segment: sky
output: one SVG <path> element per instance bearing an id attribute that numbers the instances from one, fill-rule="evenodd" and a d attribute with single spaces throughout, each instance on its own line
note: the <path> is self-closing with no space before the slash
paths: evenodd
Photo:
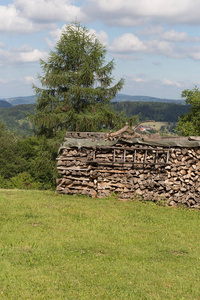
<path id="1" fill-rule="evenodd" d="M 105 46 L 107 50 L 107 62 L 114 58 L 115 68 L 113 75 L 116 83 L 120 78 L 125 78 L 125 84 L 120 93 L 131 95 L 138 95 L 174 99 L 180 99 L 182 91 L 186 89 L 193 89 L 195 85 L 200 87 L 200 0 L 81 0 L 0 0 L 0 98 L 5 98 L 34 95 L 32 84 L 39 86 L 38 74 L 42 74 L 39 60 L 42 59 L 46 61 L 50 52 L 55 46 L 65 25 L 76 20 L 90 29 Z"/>

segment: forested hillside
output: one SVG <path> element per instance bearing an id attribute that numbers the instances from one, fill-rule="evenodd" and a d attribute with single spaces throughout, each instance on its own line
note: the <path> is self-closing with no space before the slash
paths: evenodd
<path id="1" fill-rule="evenodd" d="M 190 106 L 180 104 L 170 103 L 146 102 L 137 102 L 126 101 L 122 102 L 116 102 L 111 104 L 115 111 L 122 112 L 129 117 L 139 115 L 139 121 L 151 120 L 163 122 L 171 122 L 176 123 L 181 115 L 188 113 Z M 33 133 L 32 129 L 33 129 L 32 125 L 28 119 L 28 114 L 34 114 L 36 104 L 22 104 L 20 105 L 13 106 L 6 108 L 0 108 L 0 122 L 4 123 L 7 129 L 11 131 L 14 131 L 21 135 L 30 135 Z"/>
<path id="2" fill-rule="evenodd" d="M 13 105 L 8 102 L 4 100 L 0 100 L 0 108 L 6 108 L 13 107 L 11 106 Z"/>
<path id="3" fill-rule="evenodd" d="M 28 119 L 28 115 L 30 114 L 34 114 L 36 104 L 23 104 L 21 105 L 13 106 L 6 108 L 4 108 L 0 107 L 0 122 L 4 123 L 6 127 L 9 131 L 13 131 L 21 135 L 30 135 L 34 132 L 32 132 L 33 127 L 31 123 Z"/>
<path id="4" fill-rule="evenodd" d="M 177 100 L 173 99 L 161 98 L 146 96 L 135 96 L 124 94 L 117 94 L 115 98 L 111 101 L 114 102 L 122 102 L 126 101 L 137 102 L 155 102 L 166 103 L 170 103 L 174 104 L 175 103 L 180 104 L 184 104 L 184 100 L 178 99 Z"/>
<path id="5" fill-rule="evenodd" d="M 177 122 L 179 117 L 184 114 L 188 113 L 190 106 L 186 105 L 171 103 L 149 102 L 136 102 L 126 101 L 124 102 L 116 102 L 112 103 L 112 105 L 115 111 L 119 112 L 123 112 L 129 117 L 140 114 L 139 115 L 139 117 L 140 121 L 149 120 L 159 121 L 164 122 Z"/>

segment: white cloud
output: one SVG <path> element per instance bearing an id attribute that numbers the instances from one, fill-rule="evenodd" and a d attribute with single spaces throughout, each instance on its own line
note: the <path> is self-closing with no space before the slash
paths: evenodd
<path id="1" fill-rule="evenodd" d="M 50 31 L 50 35 L 54 40 L 56 42 L 60 39 L 62 32 L 65 26 L 61 27 L 63 28 L 57 28 L 54 30 Z"/>
<path id="2" fill-rule="evenodd" d="M 93 19 L 99 19 L 104 20 L 105 23 L 119 25 L 123 26 L 127 26 L 139 24 L 149 21 L 154 20 L 154 22 L 158 22 L 170 24 L 200 24 L 200 0 L 156 0 L 139 0 L 141 1 L 133 0 L 89 0 L 87 5 L 82 8 L 83 11 Z"/>
<path id="3" fill-rule="evenodd" d="M 187 42 L 188 40 L 188 34 L 185 32 L 178 32 L 174 30 L 169 30 L 171 31 L 167 31 L 162 34 L 162 38 L 165 40 L 176 42 Z"/>
<path id="4" fill-rule="evenodd" d="M 191 49 L 188 49 L 188 56 L 193 59 L 196 60 L 200 60 L 200 46 L 196 46 Z"/>
<path id="5" fill-rule="evenodd" d="M 155 38 L 155 39 L 164 40 L 169 42 L 178 43 L 199 43 L 200 41 L 200 37 L 194 36 L 189 36 L 187 32 L 181 31 L 177 31 L 173 29 L 169 30 L 166 30 L 163 26 L 157 25 L 149 25 L 151 26 L 146 26 L 141 30 L 137 31 L 138 35 L 143 36 L 147 36 L 152 39 Z"/>
<path id="6" fill-rule="evenodd" d="M 121 53 L 117 53 L 113 52 L 112 54 L 114 58 L 125 61 L 137 61 L 142 59 L 142 57 L 138 55 L 134 55 L 133 57 L 132 53 L 124 53 L 126 54 Z"/>
<path id="7" fill-rule="evenodd" d="M 101 30 L 98 32 L 95 30 L 91 28 L 89 31 L 90 31 L 90 33 L 94 35 L 103 45 L 107 47 L 109 44 L 109 39 L 108 35 L 105 31 Z"/>
<path id="8" fill-rule="evenodd" d="M 137 57 L 135 57 L 136 54 L 141 56 L 144 54 L 162 55 L 166 57 L 177 58 L 190 58 L 196 60 L 200 60 L 200 46 L 196 45 L 191 45 L 191 42 L 196 43 L 200 41 L 200 37 L 189 37 L 187 33 L 183 32 L 179 32 L 172 30 L 166 32 L 163 28 L 163 32 L 160 27 L 159 34 L 156 36 L 151 36 L 145 39 L 142 39 L 131 33 L 126 33 L 120 36 L 115 38 L 114 40 L 108 48 L 112 52 L 114 56 L 120 59 L 125 60 L 140 59 Z M 188 44 L 183 46 L 183 43 Z"/>
<path id="9" fill-rule="evenodd" d="M 199 37 L 191 36 L 187 36 L 189 35 L 185 32 L 182 32 L 176 31 L 173 29 L 168 31 L 167 32 L 163 26 L 148 26 L 150 27 L 145 27 L 144 29 L 139 31 L 138 34 L 144 36 L 153 36 L 162 40 L 164 40 L 172 42 L 199 42 L 200 40 L 200 38 Z"/>
<path id="10" fill-rule="evenodd" d="M 141 40 L 133 34 L 127 33 L 115 39 L 111 45 L 108 49 L 112 52 L 119 54 L 142 53 L 159 54 L 163 54 L 167 56 L 171 56 L 173 57 L 175 55 L 173 51 L 173 44 L 170 43 L 166 41 L 153 39 L 151 40 Z"/>
<path id="11" fill-rule="evenodd" d="M 117 38 L 116 37 L 109 48 L 110 51 L 120 53 L 125 53 L 140 52 L 144 52 L 146 49 L 144 42 L 143 42 L 137 37 L 133 34 L 129 33 L 126 33 L 121 36 Z"/>
<path id="12" fill-rule="evenodd" d="M 58 42 L 61 36 L 63 29 L 64 31 L 65 25 L 61 28 L 57 28 L 53 30 L 52 29 L 49 33 L 50 38 L 46 37 L 45 40 L 47 44 L 50 47 L 48 48 L 52 48 L 54 47 L 56 42 Z"/>
<path id="13" fill-rule="evenodd" d="M 30 76 L 26 75 L 28 76 L 25 76 L 20 78 L 16 78 L 12 77 L 14 78 L 4 79 L 0 78 L 0 84 L 20 84 L 18 83 L 22 84 L 21 83 L 28 85 L 33 85 L 31 84 L 36 83 L 36 79 L 34 77 Z"/>
<path id="14" fill-rule="evenodd" d="M 146 25 L 141 31 L 141 28 L 138 32 L 138 34 L 148 36 L 154 35 L 159 36 L 157 35 L 163 34 L 163 33 L 165 30 L 163 26 L 159 25 L 149 25 L 149 23 L 147 27 Z"/>
<path id="15" fill-rule="evenodd" d="M 184 84 L 177 81 L 175 81 L 167 79 L 164 79 L 160 82 L 162 82 L 162 84 L 169 86 L 174 86 L 179 88 L 183 88 L 184 86 Z"/>
<path id="16" fill-rule="evenodd" d="M 25 33 L 31 32 L 33 29 L 33 24 L 27 18 L 20 15 L 20 13 L 14 5 L 10 5 L 6 6 L 0 6 L 0 16 L 1 20 L 0 25 L 0 31 L 6 32 L 10 32 L 14 33 L 15 32 L 20 32 L 18 31 Z"/>
<path id="17" fill-rule="evenodd" d="M 63 22 L 68 22 L 73 21 L 77 18 L 78 20 L 85 21 L 88 19 L 81 10 L 81 8 L 70 3 L 73 1 L 59 0 L 14 0 L 13 3 L 6 6 L 4 5 L 0 5 L 0 20 L 1 18 L 0 27 L 0 31 L 5 32 L 9 32 L 28 33 L 41 30 L 47 28 L 52 28 L 52 29 L 56 27 L 55 23 L 60 21 Z"/>
<path id="18" fill-rule="evenodd" d="M 7 82 L 8 81 L 2 78 L 0 78 L 0 84 L 6 84 Z"/>
<path id="19" fill-rule="evenodd" d="M 82 14 L 79 7 L 72 5 L 71 6 L 71 1 L 61 0 L 47 0 L 49 1 L 43 0 L 14 0 L 15 7 L 20 11 L 20 15 L 22 16 L 40 23 L 59 21 L 69 21 L 75 18 L 76 17 L 78 18 L 82 16 Z"/>
<path id="20" fill-rule="evenodd" d="M 139 85 L 139 86 L 145 84 L 143 83 L 148 83 L 149 81 L 146 76 L 145 74 L 136 74 L 135 76 L 130 74 L 125 74 L 124 73 L 123 78 L 125 78 L 126 85 L 128 86 Z"/>
<path id="21" fill-rule="evenodd" d="M 22 96 L 33 95 L 32 84 L 31 77 L 29 82 L 28 80 L 27 82 L 26 77 L 20 76 L 19 75 L 17 76 L 11 74 L 10 78 L 6 80 L 1 80 L 0 78 L 0 98 L 9 98 L 18 96 Z"/>
<path id="22" fill-rule="evenodd" d="M 17 61 L 21 63 L 28 63 L 37 62 L 41 59 L 45 59 L 48 58 L 48 53 L 44 52 L 46 51 L 41 51 L 37 49 L 33 49 L 30 51 L 23 51 L 19 53 L 19 57 L 18 57 Z"/>
<path id="23" fill-rule="evenodd" d="M 138 77 L 134 78 L 133 79 L 134 82 L 139 82 L 137 83 L 141 82 L 145 82 L 145 80 L 141 78 L 136 78 Z"/>
<path id="24" fill-rule="evenodd" d="M 122 92 L 127 94 L 134 95 L 144 95 L 149 96 L 175 99 L 179 99 L 183 89 L 192 88 L 194 85 L 194 83 L 189 81 L 185 81 L 173 80 L 169 79 L 155 78 L 153 79 L 144 74 L 134 74 L 136 75 L 129 74 L 125 74 L 123 77 L 125 78 L 126 84 Z"/>
<path id="25" fill-rule="evenodd" d="M 100 20 L 108 24 L 120 26 L 133 26 L 146 23 L 150 26 L 159 22 L 163 24 L 200 24 L 200 0 L 150 0 L 142 0 L 138 1 L 134 0 L 88 0 L 86 3 L 79 7 L 74 0 L 13 0 L 12 4 L 4 5 L 0 5 L 0 31 L 5 32 L 11 32 L 28 33 L 41 30 L 46 28 L 50 28 L 54 29 L 56 27 L 55 22 L 69 22 L 77 19 L 82 22 L 86 23 L 91 20 Z M 171 37 L 174 38 L 173 33 L 171 31 Z"/>
<path id="26" fill-rule="evenodd" d="M 61 36 L 62 32 L 65 28 L 66 25 L 65 24 L 62 28 L 58 28 L 54 30 L 50 31 L 49 36 L 50 34 L 50 39 L 48 38 L 46 38 L 46 41 L 49 47 L 52 48 L 54 47 L 56 42 L 58 42 Z M 98 32 L 95 30 L 91 28 L 89 30 L 91 34 L 95 35 L 100 42 L 107 47 L 108 47 L 109 43 L 109 39 L 108 35 L 105 31 L 101 30 Z"/>
<path id="27" fill-rule="evenodd" d="M 39 58 L 46 60 L 49 54 L 46 51 L 33 48 L 28 45 L 23 45 L 23 46 L 19 48 L 1 49 L 0 50 L 0 66 L 15 64 L 28 63 L 32 63 L 37 62 L 41 59 Z"/>
<path id="28" fill-rule="evenodd" d="M 23 79 L 24 83 L 29 85 L 34 83 L 35 85 L 36 81 L 35 78 L 31 76 L 25 76 Z"/>

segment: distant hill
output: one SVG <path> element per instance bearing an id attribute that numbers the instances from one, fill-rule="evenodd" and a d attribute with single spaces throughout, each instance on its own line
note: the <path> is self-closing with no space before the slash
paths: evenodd
<path id="1" fill-rule="evenodd" d="M 184 100 L 176 99 L 159 98 L 147 96 L 134 96 L 123 94 L 119 94 L 111 101 L 114 102 L 122 102 L 126 101 L 139 102 L 155 102 L 168 103 L 172 103 L 185 104 L 185 102 Z"/>
<path id="2" fill-rule="evenodd" d="M 17 97 L 2 99 L 1 102 L 2 100 L 8 102 L 6 103 L 10 103 L 13 106 L 24 104 L 34 104 L 36 101 L 36 97 L 34 94 L 33 96 Z"/>
<path id="3" fill-rule="evenodd" d="M 163 98 L 159 98 L 147 96 L 134 96 L 123 94 L 119 94 L 111 101 L 114 102 L 122 102 L 126 101 L 137 102 L 153 102 L 170 103 L 185 104 L 184 100 L 179 100 Z M 16 97 L 4 99 L 0 100 L 8 102 L 14 106 L 16 105 L 23 104 L 32 104 L 36 103 L 36 96 L 34 95 L 30 96 L 22 97 Z"/>
<path id="4" fill-rule="evenodd" d="M 13 105 L 8 102 L 4 100 L 0 100 L 0 108 L 6 108 L 13 107 L 11 106 Z"/>

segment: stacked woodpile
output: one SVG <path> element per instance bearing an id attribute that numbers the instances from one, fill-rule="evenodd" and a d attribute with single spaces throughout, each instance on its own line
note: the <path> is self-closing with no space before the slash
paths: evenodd
<path id="1" fill-rule="evenodd" d="M 165 167 L 166 174 L 165 178 L 164 189 L 164 195 L 168 200 L 168 204 L 173 205 L 179 203 L 185 204 L 190 207 L 195 207 L 200 208 L 200 148 L 177 148 L 173 149 L 170 157 L 171 165 Z"/>
<path id="2" fill-rule="evenodd" d="M 123 199 L 130 199 L 138 195 L 146 200 L 158 201 L 162 199 L 166 199 L 169 205 L 175 205 L 180 203 L 185 204 L 190 207 L 195 207 L 200 208 L 200 183 L 199 179 L 200 173 L 200 147 L 171 147 L 150 145 L 151 143 L 143 141 L 143 144 L 122 140 L 115 140 L 113 144 L 108 146 L 104 145 L 109 138 L 106 134 L 97 136 L 90 133 L 90 137 L 85 138 L 79 133 L 78 139 L 76 139 L 78 145 L 73 144 L 75 136 L 66 137 L 67 144 L 61 148 L 61 152 L 58 158 L 58 170 L 60 177 L 57 181 L 57 192 L 67 194 L 83 194 L 95 197 L 105 197 L 114 193 Z M 102 145 L 92 145 L 88 142 L 92 140 L 97 141 L 98 139 L 102 141 Z"/>

